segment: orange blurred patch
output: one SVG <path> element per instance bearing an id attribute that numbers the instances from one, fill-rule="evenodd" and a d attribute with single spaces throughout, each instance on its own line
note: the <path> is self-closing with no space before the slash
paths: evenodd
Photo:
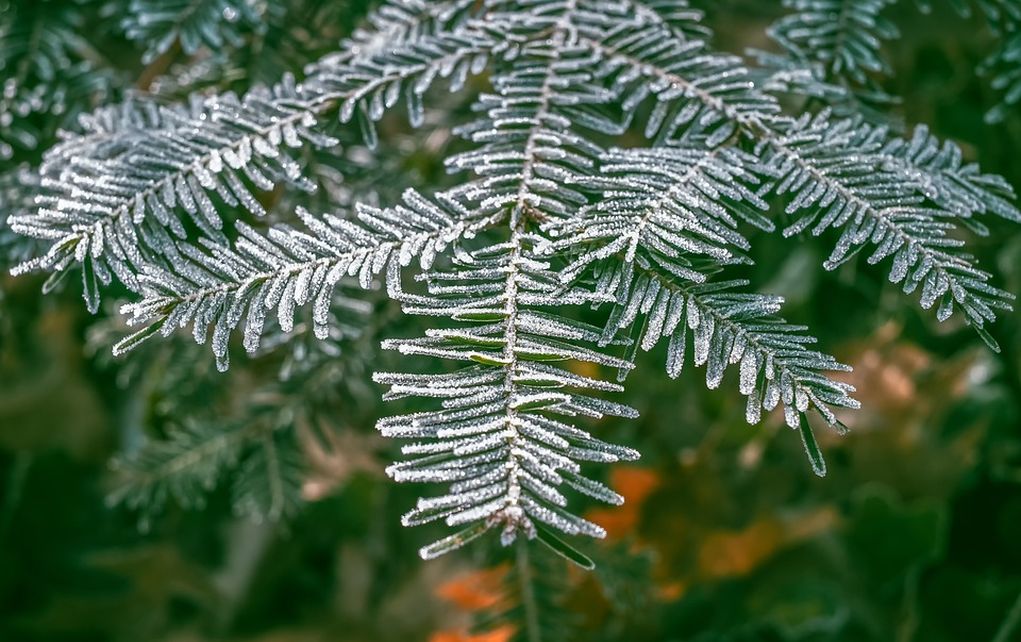
<path id="1" fill-rule="evenodd" d="M 610 473 L 610 484 L 618 492 L 625 497 L 627 503 L 638 505 L 642 504 L 652 492 L 660 486 L 662 481 L 658 473 L 650 469 L 631 466 L 615 466 Z"/>
<path id="2" fill-rule="evenodd" d="M 586 518 L 604 528 L 610 538 L 623 537 L 636 529 L 641 513 L 641 508 L 646 499 L 662 484 L 662 480 L 657 472 L 650 469 L 631 466 L 614 466 L 610 473 L 610 486 L 625 498 L 625 503 L 619 507 L 595 509 L 588 512 Z"/>
<path id="3" fill-rule="evenodd" d="M 678 600 L 684 595 L 688 588 L 688 584 L 680 580 L 660 584 L 657 588 L 656 595 L 659 600 L 665 602 L 669 602 Z"/>
<path id="4" fill-rule="evenodd" d="M 776 552 L 783 540 L 783 532 L 781 526 L 773 520 L 765 520 L 752 523 L 746 530 L 735 532 L 718 531 L 710 534 L 704 539 L 699 554 L 698 566 L 700 574 L 707 577 L 717 578 L 746 575 Z"/>
<path id="5" fill-rule="evenodd" d="M 745 529 L 740 531 L 718 531 L 708 534 L 704 539 L 699 552 L 698 561 L 699 575 L 709 578 L 720 578 L 747 575 L 784 547 L 795 542 L 811 538 L 833 529 L 837 525 L 838 515 L 832 507 L 825 507 L 788 520 L 780 520 L 770 517 L 760 519 L 753 522 Z"/>
<path id="6" fill-rule="evenodd" d="M 498 604 L 503 594 L 502 587 L 504 581 L 509 570 L 509 564 L 503 564 L 494 568 L 467 572 L 459 575 L 439 585 L 435 590 L 435 594 L 444 600 L 449 602 L 466 611 L 478 611 L 488 609 Z"/>
<path id="7" fill-rule="evenodd" d="M 471 634 L 459 631 L 441 631 L 433 633 L 429 638 L 429 642 L 509 642 L 516 631 L 515 627 L 510 625 L 506 625 L 491 631 L 479 634 Z"/>
<path id="8" fill-rule="evenodd" d="M 835 529 L 839 524 L 840 516 L 837 510 L 831 506 L 824 506 L 814 510 L 800 515 L 796 518 L 786 522 L 785 543 L 791 543 L 806 540 Z"/>

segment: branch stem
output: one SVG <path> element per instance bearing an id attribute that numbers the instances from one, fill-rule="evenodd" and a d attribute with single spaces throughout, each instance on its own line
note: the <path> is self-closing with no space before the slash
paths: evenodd
<path id="1" fill-rule="evenodd" d="M 516 562 L 519 587 L 524 618 L 525 638 L 529 642 L 542 642 L 539 618 L 538 606 L 535 594 L 529 547 L 529 540 L 519 537 L 517 541 L 517 549 Z"/>

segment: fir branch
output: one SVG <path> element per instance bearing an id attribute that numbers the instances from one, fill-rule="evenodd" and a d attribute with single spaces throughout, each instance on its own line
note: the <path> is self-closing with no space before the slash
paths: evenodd
<path id="1" fill-rule="evenodd" d="M 444 400 L 443 408 L 380 420 L 379 429 L 386 436 L 417 440 L 401 450 L 416 458 L 391 466 L 387 472 L 398 481 L 426 481 L 451 483 L 449 494 L 419 501 L 417 508 L 405 515 L 404 524 L 413 525 L 443 519 L 448 525 L 468 527 L 421 550 L 422 557 L 431 558 L 458 548 L 495 527 L 502 527 L 502 540 L 506 545 L 521 535 L 542 538 L 536 521 L 570 534 L 604 535 L 601 528 L 564 510 L 567 500 L 558 487 L 565 484 L 580 492 L 619 504 L 621 498 L 603 485 L 581 476 L 577 459 L 608 462 L 637 457 L 634 451 L 605 443 L 554 417 L 582 415 L 597 418 L 605 415 L 634 416 L 633 409 L 570 390 L 619 391 L 619 386 L 576 375 L 549 362 L 577 360 L 626 369 L 628 363 L 573 344 L 599 339 L 597 330 L 531 308 L 592 300 L 583 293 L 561 294 L 555 277 L 529 250 L 535 239 L 525 231 L 523 212 L 515 210 L 510 241 L 478 250 L 453 273 L 426 273 L 430 295 L 400 294 L 407 312 L 476 322 L 475 327 L 427 332 L 426 338 L 383 342 L 405 354 L 417 354 L 477 364 L 446 375 L 376 374 L 375 380 L 392 386 L 387 400 L 416 395 Z M 470 286 L 447 285 L 450 280 Z"/>
<path id="2" fill-rule="evenodd" d="M 602 74 L 611 79 L 627 123 L 639 104 L 652 95 L 656 105 L 644 126 L 645 136 L 669 139 L 695 123 L 702 132 L 709 132 L 708 145 L 715 146 L 739 131 L 759 131 L 780 109 L 774 98 L 756 89 L 749 72 L 737 57 L 713 53 L 702 41 L 695 40 L 686 42 L 672 38 L 670 29 L 638 19 L 622 22 L 599 40 L 587 39 L 585 45 L 605 61 Z"/>
<path id="3" fill-rule="evenodd" d="M 446 210 L 432 205 L 414 193 L 407 192 L 404 206 L 383 210 L 361 206 L 354 221 L 335 216 L 316 217 L 302 210 L 298 214 L 309 230 L 305 233 L 288 227 L 273 228 L 265 238 L 249 226 L 239 225 L 240 236 L 232 249 L 217 246 L 204 253 L 184 244 L 166 268 L 150 267 L 139 281 L 144 298 L 123 308 L 131 325 L 145 325 L 141 330 L 117 343 L 114 354 L 127 352 L 158 332 L 164 336 L 190 323 L 197 342 L 203 342 L 211 329 L 212 347 L 220 370 L 228 367 L 228 338 L 244 317 L 245 348 L 251 353 L 257 350 L 268 310 L 275 309 L 282 331 L 292 331 L 295 307 L 313 303 L 314 333 L 324 339 L 334 292 L 341 278 L 357 276 L 357 284 L 365 290 L 374 286 L 374 277 L 392 265 L 408 266 L 417 257 L 422 268 L 429 268 L 437 254 L 494 223 L 493 217 L 475 217 L 450 196 L 445 200 Z"/>
<path id="4" fill-rule="evenodd" d="M 855 389 L 848 384 L 827 378 L 823 372 L 846 372 L 851 369 L 830 356 L 808 348 L 816 339 L 805 334 L 806 327 L 788 324 L 778 316 L 782 302 L 780 297 L 736 292 L 748 283 L 740 280 L 695 283 L 678 276 L 679 270 L 666 259 L 649 259 L 607 266 L 597 277 L 597 291 L 615 293 L 617 307 L 611 315 L 602 340 L 604 344 L 622 331 L 626 332 L 643 316 L 635 342 L 644 350 L 649 351 L 665 337 L 669 340 L 666 368 L 670 377 L 679 377 L 686 359 L 688 335 L 692 336 L 694 366 L 706 366 L 706 386 L 711 389 L 719 387 L 728 366 L 740 364 L 739 391 L 748 398 L 746 418 L 750 424 L 758 423 L 762 412 L 783 406 L 786 423 L 793 428 L 801 426 L 800 414 L 814 407 L 832 426 L 840 426 L 832 408 L 857 408 L 861 405 L 849 396 Z"/>
<path id="5" fill-rule="evenodd" d="M 135 509 L 143 509 L 149 513 L 157 513 L 172 499 L 188 509 L 205 507 L 206 495 L 215 485 L 226 468 L 237 464 L 246 446 L 258 440 L 269 427 L 262 422 L 247 422 L 229 428 L 207 424 L 182 426 L 172 430 L 165 439 L 148 441 L 138 452 L 112 461 L 116 484 L 106 498 L 110 505 L 123 505 Z"/>
<path id="6" fill-rule="evenodd" d="M 549 244 L 548 251 L 567 253 L 571 261 L 562 271 L 562 278 L 568 283 L 593 263 L 622 252 L 622 260 L 629 263 L 634 261 L 639 250 L 652 251 L 671 259 L 680 274 L 695 282 L 703 281 L 705 276 L 693 267 L 680 267 L 691 256 L 706 256 L 721 264 L 747 262 L 742 252 L 750 248 L 750 243 L 737 228 L 740 221 L 770 232 L 774 224 L 760 212 L 769 207 L 752 189 L 759 181 L 757 174 L 761 172 L 754 157 L 735 148 L 706 146 L 704 136 L 691 136 L 670 145 L 645 149 L 613 149 L 601 156 L 600 175 L 580 180 L 585 186 L 598 192 L 596 203 L 581 208 L 571 219 L 548 226 L 549 233 L 555 240 Z"/>
<path id="7" fill-rule="evenodd" d="M 114 480 L 106 500 L 111 506 L 122 505 L 142 512 L 143 525 L 172 501 L 188 509 L 204 509 L 210 491 L 219 484 L 226 471 L 239 468 L 230 483 L 236 513 L 260 520 L 277 521 L 294 513 L 300 501 L 301 461 L 293 436 L 279 424 L 279 418 L 271 412 L 263 416 L 256 416 L 227 425 L 207 422 L 192 422 L 185 426 L 172 429 L 165 439 L 151 439 L 135 452 L 113 460 Z"/>
<path id="8" fill-rule="evenodd" d="M 0 14 L 0 67 L 4 72 L 3 90 L 0 94 L 0 160 L 10 159 L 17 151 L 35 149 L 42 144 L 48 144 L 58 127 L 73 120 L 80 112 L 94 107 L 94 101 L 106 99 L 111 93 L 115 75 L 102 63 L 103 59 L 81 34 L 89 22 L 96 19 L 95 5 L 75 0 L 67 2 L 41 0 L 7 5 Z"/>
<path id="9" fill-rule="evenodd" d="M 146 45 L 143 62 L 148 64 L 178 43 L 187 55 L 195 54 L 202 45 L 217 50 L 225 45 L 238 46 L 243 42 L 242 32 L 247 29 L 258 28 L 261 23 L 258 6 L 251 0 L 131 0 L 127 14 L 122 23 L 127 38 Z"/>
<path id="10" fill-rule="evenodd" d="M 996 318 L 996 310 L 1011 310 L 1012 295 L 987 284 L 992 275 L 976 267 L 973 257 L 959 250 L 965 243 L 952 237 L 954 213 L 926 205 L 918 185 L 899 173 L 884 171 L 884 156 L 874 157 L 863 144 L 847 144 L 861 134 L 854 121 L 829 121 L 825 113 L 815 118 L 801 118 L 784 134 L 763 139 L 759 152 L 778 179 L 761 191 L 790 195 L 787 213 L 801 215 L 782 232 L 787 237 L 808 229 L 817 235 L 830 228 L 841 228 L 841 237 L 824 266 L 832 270 L 869 245 L 876 247 L 867 260 L 871 265 L 893 256 L 893 265 L 889 275 L 891 282 L 900 283 L 907 294 L 921 287 L 921 306 L 927 310 L 938 301 L 937 319 L 944 322 L 959 307 L 965 319 L 994 351 L 999 348 L 983 326 Z"/>
<path id="11" fill-rule="evenodd" d="M 869 74 L 891 74 L 890 64 L 880 54 L 881 42 L 899 37 L 897 28 L 879 14 L 895 0 L 785 0 L 784 5 L 793 11 L 768 29 L 769 35 L 783 47 L 789 55 L 797 59 L 821 63 L 825 68 L 828 79 L 846 79 L 858 86 L 876 90 L 870 82 Z"/>
<path id="12" fill-rule="evenodd" d="M 670 29 L 674 37 L 679 40 L 708 40 L 712 35 L 712 30 L 702 21 L 705 17 L 705 12 L 695 7 L 687 0 L 628 0 L 624 3 L 626 12 L 648 22 L 659 22 Z"/>
<path id="13" fill-rule="evenodd" d="M 62 272 L 79 263 L 83 267 L 84 295 L 90 311 L 99 304 L 99 286 L 110 282 L 114 274 L 128 286 L 137 289 L 135 274 L 173 248 L 172 236 L 184 239 L 188 232 L 173 210 L 180 205 L 204 236 L 222 244 L 224 223 L 213 198 L 262 216 L 264 209 L 245 182 L 265 191 L 284 181 L 313 188 L 301 175 L 300 166 L 283 151 L 308 143 L 320 147 L 334 147 L 337 141 L 316 131 L 317 116 L 337 108 L 344 123 L 358 115 L 368 139 L 375 139 L 373 123 L 395 99 L 404 84 L 416 79 L 409 106 L 414 125 L 421 116 L 419 100 L 435 77 L 453 75 L 456 90 L 472 66 L 500 43 L 481 36 L 468 38 L 466 32 L 440 35 L 390 50 L 385 54 L 340 65 L 323 64 L 302 86 L 288 78 L 272 89 L 254 89 L 241 100 L 229 94 L 194 103 L 190 109 L 138 107 L 146 112 L 147 128 L 130 127 L 111 134 L 108 144 L 91 146 L 73 138 L 49 153 L 43 186 L 49 190 L 38 212 L 11 222 L 19 233 L 53 241 L 48 253 L 15 269 L 16 274 L 38 269 Z M 85 131 L 89 140 L 97 133 L 93 125 Z M 91 122 L 108 120 L 103 113 Z"/>
<path id="14" fill-rule="evenodd" d="M 385 5 L 336 52 L 308 66 L 302 83 L 287 75 L 270 87 L 197 98 L 176 107 L 141 98 L 90 114 L 43 159 L 39 210 L 10 218 L 15 230 L 50 244 L 48 250 L 15 270 L 49 270 L 52 280 L 80 265 L 88 308 L 98 308 L 100 288 L 118 279 L 142 298 L 123 309 L 138 330 L 115 347 L 122 354 L 152 336 L 190 325 L 196 341 L 210 339 L 218 367 L 226 369 L 230 335 L 242 325 L 246 350 L 258 349 L 268 317 L 276 317 L 275 343 L 295 331 L 295 309 L 308 305 L 315 337 L 337 336 L 331 312 L 346 305 L 337 287 L 375 288 L 381 281 L 406 314 L 443 318 L 421 336 L 384 342 L 404 355 L 459 362 L 434 374 L 377 373 L 389 400 L 424 398 L 435 405 L 378 421 L 383 435 L 404 440 L 404 459 L 387 470 L 398 481 L 446 484 L 438 496 L 423 498 L 403 517 L 407 526 L 440 521 L 460 530 L 420 550 L 425 558 L 447 553 L 498 527 L 504 543 L 535 538 L 584 568 L 592 562 L 552 532 L 600 537 L 603 529 L 576 514 L 571 493 L 618 504 L 623 498 L 583 471 L 582 462 L 634 460 L 636 451 L 598 439 L 576 424 L 579 418 L 635 417 L 635 410 L 601 396 L 624 388 L 597 375 L 605 369 L 632 370 L 636 353 L 667 339 L 667 374 L 680 375 L 689 338 L 711 389 L 736 365 L 750 423 L 781 405 L 788 425 L 797 428 L 816 473 L 826 468 L 804 413 L 813 409 L 838 428 L 837 410 L 858 407 L 850 386 L 829 376 L 847 368 L 818 350 L 805 329 L 779 318 L 780 298 L 740 291 L 747 283 L 713 278 L 726 264 L 750 263 L 748 227 L 773 230 L 767 196 L 786 205 L 785 234 L 840 232 L 828 269 L 869 248 L 871 263 L 892 257 L 891 278 L 946 320 L 956 310 L 994 346 L 983 327 L 1011 302 L 963 248 L 958 225 L 985 234 L 984 213 L 1021 221 L 1009 184 L 964 162 L 961 150 L 918 127 L 909 141 L 863 121 L 861 88 L 883 71 L 879 40 L 889 32 L 878 16 L 887 0 L 788 2 L 797 12 L 777 27 L 789 51 L 764 73 L 707 46 L 700 14 L 686 3 L 662 0 L 396 1 Z M 360 129 L 367 148 L 377 146 L 376 122 L 403 100 L 412 126 L 422 123 L 427 92 L 442 77 L 454 92 L 485 70 L 492 86 L 475 100 L 472 121 L 455 129 L 469 147 L 444 159 L 460 183 L 429 198 L 408 190 L 397 207 L 357 206 L 352 214 L 315 216 L 297 208 L 303 229 L 274 224 L 264 234 L 248 221 L 266 210 L 258 192 L 313 186 L 295 152 L 310 147 L 336 153 L 339 142 L 324 134 L 327 117 Z M 233 497 L 238 508 L 275 518 L 292 511 L 298 466 L 295 450 L 268 429 L 251 442 L 199 427 L 145 448 L 121 501 L 158 504 L 178 494 L 183 502 L 217 478 L 214 471 L 245 459 Z M 785 116 L 769 90 L 800 91 L 840 105 L 853 116 Z M 607 322 L 595 328 L 570 314 L 580 305 L 610 308 Z M 528 605 L 526 634 L 534 637 L 544 615 Z M 222 34 L 202 32 L 181 45 L 215 44 Z M 839 13 L 836 25 L 819 19 L 829 9 Z M 196 7 L 245 0 L 194 0 Z M 408 271 L 425 286 L 405 289 Z M 641 128 L 652 145 L 627 135 Z"/>
<path id="15" fill-rule="evenodd" d="M 415 396 L 443 399 L 442 409 L 382 419 L 378 426 L 383 435 L 418 440 L 401 450 L 415 459 L 390 466 L 388 473 L 398 481 L 439 482 L 451 484 L 448 494 L 423 500 L 403 518 L 406 526 L 443 519 L 448 526 L 465 528 L 420 550 L 425 559 L 459 548 L 498 526 L 505 546 L 520 537 L 539 539 L 555 550 L 575 552 L 544 530 L 544 524 L 571 535 L 605 536 L 602 528 L 565 510 L 569 500 L 559 489 L 560 485 L 617 504 L 623 499 L 604 485 L 580 475 L 579 459 L 609 462 L 637 457 L 634 451 L 603 442 L 555 417 L 635 416 L 632 409 L 575 391 L 618 391 L 621 387 L 578 375 L 544 363 L 575 359 L 624 369 L 630 364 L 574 344 L 599 336 L 590 328 L 532 308 L 592 301 L 586 293 L 561 293 L 556 277 L 533 250 L 541 239 L 528 231 L 529 218 L 564 215 L 571 192 L 546 193 L 549 158 L 579 165 L 579 156 L 557 153 L 556 145 L 589 146 L 583 139 L 568 133 L 569 120 L 556 115 L 557 106 L 604 100 L 603 94 L 589 92 L 585 74 L 578 74 L 572 56 L 578 0 L 551 2 L 525 26 L 550 29 L 548 44 L 537 46 L 508 73 L 493 80 L 499 94 L 479 101 L 493 119 L 507 124 L 486 134 L 481 151 L 462 155 L 454 166 L 473 169 L 482 177 L 466 186 L 483 209 L 511 210 L 509 240 L 455 259 L 456 272 L 425 273 L 429 294 L 396 293 L 406 312 L 477 322 L 476 327 L 428 331 L 425 338 L 383 342 L 403 353 L 477 363 L 447 375 L 376 374 L 375 381 L 391 385 L 387 399 Z"/>
<path id="16" fill-rule="evenodd" d="M 896 171 L 913 183 L 918 183 L 922 192 L 940 207 L 961 217 L 963 223 L 976 232 L 984 235 L 989 233 L 984 227 L 968 219 L 974 216 L 989 213 L 1016 223 L 1021 223 L 1021 212 L 1014 203 L 1017 198 L 1012 186 L 1001 176 L 982 173 L 977 163 L 964 163 L 962 149 L 951 141 L 941 141 L 930 133 L 926 125 L 918 125 L 909 139 L 892 137 L 877 154 L 884 171 Z M 867 140 L 874 136 L 868 124 L 860 123 L 858 139 L 863 147 L 868 147 Z M 880 128 L 881 136 L 885 138 L 885 129 Z"/>

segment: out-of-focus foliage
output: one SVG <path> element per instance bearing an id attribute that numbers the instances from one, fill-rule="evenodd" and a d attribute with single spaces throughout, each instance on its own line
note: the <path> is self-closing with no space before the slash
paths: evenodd
<path id="1" fill-rule="evenodd" d="M 116 74 L 101 50 L 87 34 L 105 31 L 102 18 L 94 9 L 98 4 L 93 0 L 41 0 L 37 2 L 5 1 L 0 7 L 0 76 L 3 80 L 0 96 L 0 158 L 7 162 L 19 152 L 31 151 L 48 144 L 57 128 L 70 123 L 78 113 L 109 99 Z"/>
<path id="2" fill-rule="evenodd" d="M 1008 642 L 1021 637 L 1021 324 L 1009 314 L 992 330 L 1003 352 L 995 355 L 904 305 L 883 275 L 847 265 L 830 274 L 811 270 L 829 254 L 833 243 L 809 239 L 794 252 L 779 238 L 757 238 L 753 257 L 771 281 L 746 272 L 757 289 L 785 296 L 789 321 L 809 324 L 846 364 L 865 410 L 844 416 L 850 435 L 818 434 L 830 468 L 826 480 L 806 473 L 798 442 L 778 415 L 752 430 L 737 395 L 711 394 L 697 376 L 668 381 L 656 372 L 668 355 L 664 345 L 645 356 L 628 401 L 643 413 L 639 424 L 603 420 L 600 430 L 645 452 L 643 461 L 610 468 L 607 482 L 627 498 L 623 507 L 592 506 L 583 514 L 608 532 L 608 540 L 585 547 L 598 570 L 584 574 L 541 548 L 529 549 L 533 583 L 520 582 L 519 549 L 474 548 L 457 557 L 423 565 L 414 553 L 421 540 L 398 523 L 417 491 L 385 483 L 381 471 L 394 454 L 374 436 L 373 420 L 384 413 L 369 374 L 394 360 L 377 348 L 382 325 L 395 337 L 420 334 L 424 325 L 373 299 L 370 325 L 339 317 L 327 342 L 314 339 L 312 317 L 295 319 L 296 339 L 269 327 L 256 358 L 235 359 L 227 376 L 187 337 L 147 346 L 129 359 L 111 359 L 108 346 L 125 333 L 112 304 L 89 320 L 74 290 L 41 297 L 39 279 L 10 279 L 5 270 L 32 249 L 6 231 L 4 221 L 33 200 L 38 147 L 53 144 L 57 129 L 73 121 L 32 113 L 30 130 L 0 130 L 11 151 L 0 167 L 0 568 L 0 640 L 73 642 L 348 641 L 505 642 L 520 634 L 521 618 L 539 617 L 549 639 L 597 641 L 794 642 Z M 214 53 L 201 36 L 192 50 L 170 44 L 147 65 L 141 48 L 115 29 L 75 26 L 70 70 L 85 61 L 103 68 L 102 82 L 29 70 L 24 96 L 63 101 L 65 115 L 91 108 L 98 96 L 141 87 L 164 101 L 194 91 L 243 87 L 293 71 L 353 29 L 368 8 L 361 2 L 293 0 L 251 5 L 263 26 L 237 25 L 238 44 Z M 967 156 L 1021 188 L 1021 109 L 1010 102 L 1017 58 L 986 58 L 995 40 L 975 2 L 965 24 L 948 2 L 933 0 L 926 15 L 906 1 L 882 9 L 902 34 L 878 47 L 893 74 L 868 80 L 902 101 L 889 113 L 958 142 Z M 378 124 L 394 149 L 387 155 L 369 151 L 347 132 L 343 160 L 307 158 L 317 183 L 346 203 L 373 191 L 395 197 L 389 176 L 401 173 L 417 184 L 443 183 L 440 160 L 452 143 L 448 124 L 438 121 L 428 137 L 410 132 L 397 118 Z M 759 35 L 786 11 L 780 3 L 730 0 L 704 4 L 718 38 L 732 51 L 769 48 Z M 1021 242 L 1002 221 L 987 221 L 993 233 L 971 247 L 1008 292 L 1021 293 Z M 85 25 L 116 24 L 109 7 L 131 3 L 46 2 L 4 4 L 2 22 L 28 8 L 58 17 L 88 4 Z M 196 462 L 195 453 L 230 462 L 199 489 L 175 486 L 175 475 Z M 136 477 L 143 458 L 157 458 L 166 476 L 156 486 Z M 295 208 L 280 207 L 269 215 L 288 222 Z M 972 73 L 985 60 L 993 61 L 988 79 Z M 465 118 L 464 107 L 450 97 L 449 111 Z M 179 452 L 181 441 L 196 440 L 202 447 Z M 368 312 L 341 306 L 343 316 Z M 301 19 L 271 20 L 284 11 Z"/>

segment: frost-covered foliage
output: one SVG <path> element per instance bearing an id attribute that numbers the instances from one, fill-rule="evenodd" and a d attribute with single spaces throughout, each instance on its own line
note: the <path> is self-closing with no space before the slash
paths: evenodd
<path id="1" fill-rule="evenodd" d="M 243 42 L 239 32 L 241 28 L 261 25 L 259 17 L 260 10 L 252 0 L 131 0 L 123 25 L 127 37 L 147 47 L 142 60 L 149 62 L 175 45 L 179 45 L 187 54 L 195 53 L 203 45 L 218 49 L 227 44 L 237 46 Z"/>
<path id="2" fill-rule="evenodd" d="M 774 72 L 776 87 L 795 86 L 795 93 L 820 99 L 848 115 L 857 112 L 874 119 L 882 113 L 872 111 L 869 106 L 897 101 L 883 88 L 882 81 L 891 75 L 892 68 L 883 50 L 884 44 L 900 37 L 901 31 L 887 15 L 901 0 L 782 0 L 789 13 L 768 28 L 768 35 L 784 50 L 782 55 L 756 50 L 751 52 L 763 67 Z M 924 13 L 930 13 L 939 4 L 948 5 L 959 17 L 967 19 L 978 13 L 997 45 L 978 69 L 1003 96 L 1002 102 L 989 110 L 986 116 L 988 122 L 1002 122 L 1007 110 L 1016 109 L 1021 100 L 1021 3 L 1017 0 L 915 0 L 915 6 Z"/>
<path id="3" fill-rule="evenodd" d="M 729 271 L 746 264 L 757 233 L 828 235 L 834 250 L 822 266 L 830 271 L 862 254 L 942 322 L 963 321 L 995 349 L 988 327 L 1012 300 L 966 250 L 960 229 L 983 235 L 990 215 L 1021 222 L 1010 185 L 964 161 L 962 150 L 918 127 L 906 137 L 858 111 L 862 92 L 878 93 L 876 74 L 889 73 L 880 45 L 898 33 L 881 15 L 889 1 L 787 1 L 790 14 L 770 30 L 783 52 L 760 55 L 761 69 L 714 49 L 701 13 L 681 0 L 397 0 L 381 7 L 366 26 L 303 72 L 243 93 L 206 93 L 172 105 L 142 95 L 92 112 L 43 157 L 37 206 L 11 217 L 12 229 L 49 245 L 14 272 L 80 273 L 87 307 L 96 312 L 105 289 L 131 292 L 122 311 L 136 331 L 115 345 L 117 354 L 189 326 L 197 343 L 209 342 L 219 367 L 226 370 L 235 332 L 248 352 L 257 353 L 269 320 L 289 335 L 301 308 L 310 308 L 314 336 L 329 338 L 338 286 L 370 295 L 379 289 L 411 315 L 434 317 L 424 336 L 387 339 L 382 345 L 404 356 L 410 372 L 377 372 L 387 400 L 417 399 L 377 425 L 382 435 L 401 440 L 404 458 L 387 469 L 396 481 L 444 485 L 404 515 L 407 526 L 442 521 L 455 532 L 421 549 L 422 557 L 435 557 L 496 529 L 504 543 L 535 538 L 585 566 L 586 559 L 556 535 L 604 535 L 574 507 L 578 494 L 614 504 L 624 501 L 589 463 L 636 459 L 639 453 L 589 432 L 601 417 L 638 417 L 619 397 L 642 352 L 666 341 L 666 374 L 677 378 L 687 362 L 704 369 L 707 387 L 719 387 L 730 369 L 752 425 L 774 409 L 800 434 L 816 474 L 826 474 L 808 419 L 843 430 L 838 413 L 859 407 L 850 386 L 834 374 L 849 369 L 816 347 L 807 328 L 783 320 L 781 298 L 755 292 Z M 413 127 L 437 127 L 426 105 L 444 100 L 434 86 L 471 99 L 474 116 L 454 129 L 464 143 L 445 159 L 454 184 L 442 189 L 404 191 L 400 201 L 318 211 L 295 208 L 288 223 L 271 214 L 281 194 L 324 187 L 308 166 L 315 154 L 343 156 L 342 138 L 354 129 L 369 150 L 388 146 L 377 125 L 390 110 L 402 110 Z M 187 426 L 127 465 L 142 492 L 122 491 L 133 505 L 195 495 L 211 482 L 210 473 L 147 485 L 145 472 L 210 443 L 224 443 L 213 466 L 240 458 L 253 437 L 266 443 L 247 458 L 253 467 L 270 466 L 277 438 L 272 420 L 263 426 Z M 132 0 L 126 34 L 143 42 L 151 59 L 178 41 L 186 52 L 231 41 L 245 21 L 259 22 L 258 4 L 243 2 L 156 3 Z M 1016 5 L 1006 0 L 982 4 L 1006 38 L 996 61 L 1017 63 Z M 823 107 L 787 113 L 774 92 L 822 99 Z M 273 517 L 288 511 L 287 503 L 242 487 L 243 504 L 267 505 Z M 1009 103 L 1017 101 L 1016 69 L 997 77 Z"/>
<path id="4" fill-rule="evenodd" d="M 111 75 L 101 63 L 102 55 L 90 45 L 84 33 L 95 25 L 88 24 L 82 8 L 87 0 L 41 0 L 37 2 L 6 2 L 0 6 L 0 149 L 0 160 L 10 159 L 17 149 L 34 149 L 49 137 L 55 125 L 68 122 L 84 108 L 107 97 L 110 87 Z"/>

